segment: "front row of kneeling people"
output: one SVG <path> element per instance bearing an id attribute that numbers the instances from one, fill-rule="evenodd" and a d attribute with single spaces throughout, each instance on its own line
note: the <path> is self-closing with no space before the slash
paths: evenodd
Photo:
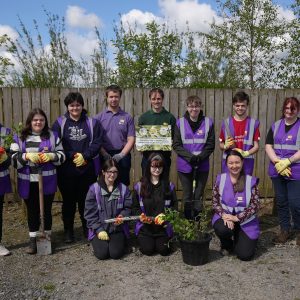
<path id="1" fill-rule="evenodd" d="M 100 115 L 99 120 L 87 117 L 82 96 L 78 93 L 70 93 L 64 101 L 68 111 L 53 124 L 53 131 L 49 129 L 47 118 L 42 109 L 35 109 L 30 112 L 20 136 L 15 136 L 11 149 L 12 162 L 18 173 L 18 192 L 26 203 L 30 242 L 26 251 L 30 254 L 36 253 L 36 236 L 40 226 L 38 187 L 38 174 L 42 171 L 43 179 L 45 210 L 45 231 L 51 235 L 52 219 L 51 210 L 55 192 L 58 184 L 63 199 L 62 214 L 66 242 L 74 242 L 74 220 L 77 204 L 84 234 L 90 240 L 96 257 L 100 259 L 110 258 L 119 258 L 124 254 L 129 231 L 127 223 L 122 218 L 131 215 L 140 215 L 140 220 L 136 222 L 135 231 L 140 250 L 143 254 L 150 255 L 157 252 L 164 256 L 170 253 L 169 241 L 172 236 L 172 228 L 162 220 L 166 208 L 177 209 L 177 200 L 174 186 L 168 179 L 170 164 L 164 153 L 143 153 L 143 175 L 140 181 L 135 184 L 132 196 L 128 188 L 128 170 L 130 170 L 130 151 L 134 143 L 133 119 L 119 108 L 121 93 L 118 87 L 112 86 L 107 89 L 108 108 Z M 247 116 L 247 109 L 249 98 L 247 94 L 240 92 L 233 97 L 234 116 L 223 121 L 220 137 L 220 148 L 224 150 L 223 167 L 224 172 L 217 176 L 213 189 L 212 201 L 214 214 L 212 222 L 216 234 L 220 240 L 222 254 L 233 252 L 242 260 L 248 260 L 253 257 L 260 231 L 257 214 L 259 208 L 258 179 L 253 176 L 253 154 L 258 151 L 259 129 L 259 122 Z M 211 119 L 204 116 L 201 107 L 201 100 L 196 96 L 189 96 L 186 101 L 187 112 L 174 124 L 170 113 L 163 109 L 163 91 L 155 88 L 149 95 L 152 107 L 138 124 L 149 124 L 152 116 L 155 125 L 173 124 L 173 147 L 177 154 L 177 169 L 183 188 L 183 204 L 185 218 L 192 219 L 202 210 L 201 200 L 209 172 L 209 156 L 214 151 L 215 143 L 214 125 Z M 274 123 L 267 136 L 266 151 L 270 159 L 269 173 L 274 185 L 281 231 L 274 241 L 283 243 L 287 241 L 291 233 L 290 213 L 297 235 L 297 244 L 300 244 L 300 193 L 296 191 L 300 181 L 300 142 L 299 101 L 293 97 L 285 99 L 282 110 L 282 118 Z M 2 214 L 4 193 L 11 192 L 8 168 L 11 158 L 4 151 L 0 153 L 0 197 L 1 235 L 2 233 Z M 115 136 L 109 136 L 98 124 L 115 129 Z M 0 244 L 0 254 L 6 255 L 10 252 Z M 9 135 L 9 130 L 1 126 L 1 136 Z M 99 151 L 102 158 L 102 171 L 99 170 Z M 109 218 L 117 218 L 114 223 L 104 223 Z M 118 131 L 118 126 L 127 125 L 127 131 L 122 127 Z M 197 181 L 194 189 L 193 180 Z"/>

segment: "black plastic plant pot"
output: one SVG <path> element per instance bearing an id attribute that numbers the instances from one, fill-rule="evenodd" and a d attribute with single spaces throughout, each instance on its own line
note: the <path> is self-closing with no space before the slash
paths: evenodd
<path id="1" fill-rule="evenodd" d="M 195 266 L 202 265 L 208 262 L 209 248 L 209 244 L 212 238 L 213 237 L 209 234 L 204 234 L 206 235 L 202 238 L 204 239 L 196 240 L 180 240 L 180 245 L 182 254 L 183 262 L 189 265 Z"/>

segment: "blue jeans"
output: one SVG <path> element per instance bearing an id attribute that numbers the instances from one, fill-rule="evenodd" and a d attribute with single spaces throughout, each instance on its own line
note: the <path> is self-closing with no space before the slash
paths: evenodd
<path id="1" fill-rule="evenodd" d="M 273 184 L 275 192 L 279 220 L 280 226 L 282 230 L 290 230 L 291 226 L 291 222 L 290 221 L 292 216 L 293 225 L 295 230 L 300 230 L 300 180 L 288 180 L 280 176 L 272 179 Z"/>

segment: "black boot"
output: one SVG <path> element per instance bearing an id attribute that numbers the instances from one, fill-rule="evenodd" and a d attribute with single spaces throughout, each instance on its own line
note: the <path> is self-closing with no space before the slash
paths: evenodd
<path id="1" fill-rule="evenodd" d="M 30 245 L 26 248 L 25 252 L 28 254 L 36 254 L 37 252 L 36 237 L 30 237 L 29 244 Z"/>
<path id="2" fill-rule="evenodd" d="M 192 208 L 192 202 L 185 202 L 184 205 L 184 215 L 186 219 L 191 220 L 193 219 Z"/>
<path id="3" fill-rule="evenodd" d="M 74 241 L 74 221 L 70 220 L 64 220 L 64 239 L 65 243 L 73 243 Z"/>

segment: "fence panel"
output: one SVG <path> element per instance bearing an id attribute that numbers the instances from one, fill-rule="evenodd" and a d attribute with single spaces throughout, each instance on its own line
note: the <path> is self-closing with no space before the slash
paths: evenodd
<path id="1" fill-rule="evenodd" d="M 78 91 L 82 93 L 87 108 L 91 116 L 95 115 L 105 108 L 105 92 L 104 88 L 99 89 L 55 88 L 44 89 L 34 88 L 0 88 L 0 121 L 4 126 L 11 127 L 19 122 L 24 124 L 30 110 L 35 107 L 41 107 L 45 112 L 49 119 L 49 125 L 51 126 L 58 116 L 65 113 L 66 109 L 64 103 L 64 99 L 70 91 Z M 204 114 L 212 118 L 215 126 L 216 142 L 216 148 L 214 153 L 211 157 L 211 170 L 208 182 L 208 189 L 212 188 L 213 182 L 216 175 L 220 171 L 221 165 L 221 152 L 218 147 L 219 141 L 218 139 L 222 120 L 232 114 L 232 97 L 236 90 L 228 89 L 181 89 L 174 88 L 170 89 L 164 89 L 165 95 L 164 106 L 177 118 L 183 116 L 186 110 L 185 99 L 190 95 L 197 95 L 202 99 Z M 255 171 L 255 175 L 259 177 L 262 195 L 266 194 L 272 196 L 273 192 L 271 182 L 267 174 L 268 165 L 269 161 L 264 151 L 265 137 L 272 123 L 281 117 L 281 111 L 283 102 L 285 97 L 293 96 L 300 97 L 300 89 L 288 90 L 245 90 L 250 96 L 249 113 L 251 116 L 260 120 L 260 131 L 261 137 L 260 148 L 256 156 Z M 132 115 L 136 125 L 140 115 L 149 109 L 151 106 L 148 94 L 150 89 L 142 89 L 136 88 L 124 90 L 121 100 L 121 107 Z M 140 163 L 141 161 L 141 154 L 134 149 L 132 153 L 132 171 L 131 176 L 132 182 L 139 180 L 141 173 Z M 181 189 L 176 170 L 176 154 L 172 153 L 171 179 L 176 185 L 179 190 Z"/>

